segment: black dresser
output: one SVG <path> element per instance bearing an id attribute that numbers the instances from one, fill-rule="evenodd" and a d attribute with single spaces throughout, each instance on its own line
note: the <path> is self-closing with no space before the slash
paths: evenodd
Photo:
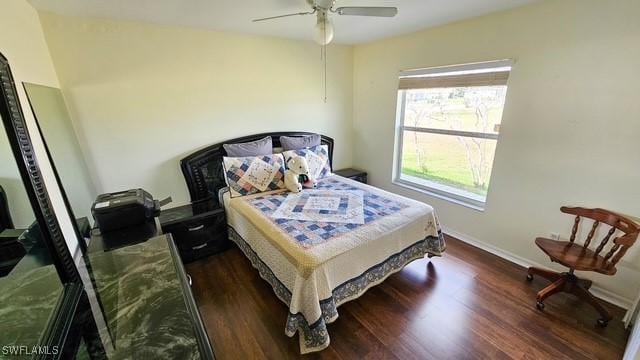
<path id="1" fill-rule="evenodd" d="M 99 328 L 99 337 L 94 340 L 108 343 L 105 354 L 95 354 L 84 351 L 76 355 L 76 359 L 93 358 L 122 359 L 155 358 L 192 359 L 214 359 L 214 354 L 190 287 L 190 278 L 184 268 L 170 234 L 161 234 L 156 221 L 138 226 L 102 234 L 98 229 L 93 229 L 88 251 L 85 257 L 87 274 L 91 278 L 89 298 L 95 305 L 91 308 L 102 310 L 93 313 Z M 92 348 L 90 343 L 85 348 Z"/>
<path id="2" fill-rule="evenodd" d="M 218 205 L 218 202 L 212 199 L 205 199 L 182 206 L 172 208 L 161 211 L 159 218 L 163 233 L 171 233 L 182 259 L 185 264 L 201 258 L 221 252 L 229 248 L 231 243 L 228 239 L 226 219 L 224 209 Z"/>

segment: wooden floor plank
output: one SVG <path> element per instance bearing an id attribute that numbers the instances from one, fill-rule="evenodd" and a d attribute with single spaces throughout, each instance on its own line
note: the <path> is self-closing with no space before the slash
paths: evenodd
<path id="1" fill-rule="evenodd" d="M 597 315 L 590 307 L 566 294 L 557 295 L 547 300 L 545 311 L 541 312 L 535 309 L 535 293 L 548 283 L 537 278 L 531 283 L 525 281 L 526 270 L 510 262 L 447 236 L 448 249 L 443 258 L 417 260 L 359 298 L 340 307 L 338 320 L 328 326 L 332 344 L 326 349 L 303 357 L 315 359 L 522 359 L 621 359 L 628 334 L 620 321 L 624 313 L 622 309 L 606 304 L 614 318 L 605 330 L 594 326 Z M 288 308 L 276 298 L 271 289 L 236 247 L 226 252 L 187 265 L 187 270 L 193 279 L 193 292 L 218 359 L 258 358 L 283 359 L 300 359 L 298 337 L 290 338 L 283 334 Z"/>

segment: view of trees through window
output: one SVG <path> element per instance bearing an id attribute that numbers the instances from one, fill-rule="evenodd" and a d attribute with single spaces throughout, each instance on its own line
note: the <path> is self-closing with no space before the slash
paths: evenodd
<path id="1" fill-rule="evenodd" d="M 488 189 L 507 88 L 506 84 L 499 86 L 486 86 L 400 90 L 403 121 L 401 168 L 401 177 L 414 182 L 421 179 L 430 181 L 476 195 L 484 201 Z"/>

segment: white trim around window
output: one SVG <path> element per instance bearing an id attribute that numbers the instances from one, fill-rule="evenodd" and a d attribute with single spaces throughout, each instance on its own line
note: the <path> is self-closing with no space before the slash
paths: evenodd
<path id="1" fill-rule="evenodd" d="M 392 178 L 392 182 L 396 185 L 471 208 L 476 210 L 483 211 L 485 206 L 486 196 L 469 191 L 465 188 L 450 186 L 452 183 L 432 181 L 428 176 L 421 177 L 411 173 L 403 173 L 403 153 L 405 132 L 409 131 L 418 134 L 430 134 L 446 136 L 454 136 L 460 139 L 474 138 L 498 142 L 499 135 L 499 126 L 495 129 L 480 131 L 474 131 L 473 129 L 447 128 L 440 126 L 408 126 L 404 125 L 407 100 L 407 91 L 415 89 L 458 88 L 471 88 L 481 86 L 494 86 L 499 85 L 506 86 L 513 62 L 509 60 L 500 60 L 488 62 L 403 71 L 400 73 L 396 117 L 395 150 Z"/>

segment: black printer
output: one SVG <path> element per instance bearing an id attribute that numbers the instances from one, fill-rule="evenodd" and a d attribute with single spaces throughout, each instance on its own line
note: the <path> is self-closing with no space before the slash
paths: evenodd
<path id="1" fill-rule="evenodd" d="M 170 197 L 162 201 L 154 200 L 152 195 L 142 189 L 133 189 L 124 191 L 98 195 L 91 209 L 93 217 L 97 225 L 102 233 L 143 224 L 152 220 L 160 214 L 161 207 L 172 201 Z"/>

